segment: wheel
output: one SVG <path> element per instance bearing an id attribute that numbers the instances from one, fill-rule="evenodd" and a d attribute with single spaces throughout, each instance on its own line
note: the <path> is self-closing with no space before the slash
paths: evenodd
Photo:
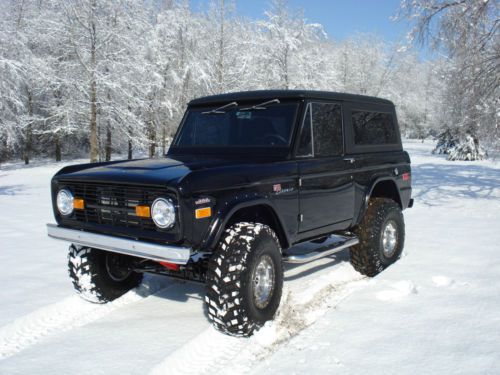
<path id="1" fill-rule="evenodd" d="M 279 305 L 281 297 L 283 284 L 283 270 L 281 249 L 277 236 L 271 228 L 265 225 L 257 223 L 237 223 L 225 231 L 217 248 L 209 262 L 207 274 L 207 288 L 206 301 L 209 317 L 216 329 L 233 336 L 250 336 L 254 330 L 273 318 Z"/>
<path id="2" fill-rule="evenodd" d="M 142 279 L 142 274 L 134 272 L 130 270 L 130 263 L 133 258 L 123 255 L 86 247 L 81 247 L 73 244 L 69 247 L 68 262 L 68 271 L 74 287 L 77 292 L 84 299 L 94 303 L 105 303 L 113 300 L 119 297 L 131 289 L 139 285 Z"/>
<path id="3" fill-rule="evenodd" d="M 405 231 L 403 214 L 399 205 L 391 199 L 383 198 L 374 198 L 369 201 L 367 210 L 360 224 L 353 229 L 354 234 L 359 238 L 359 244 L 351 248 L 350 253 L 350 262 L 357 271 L 363 274 L 371 277 L 376 275 L 400 258 L 404 244 Z"/>

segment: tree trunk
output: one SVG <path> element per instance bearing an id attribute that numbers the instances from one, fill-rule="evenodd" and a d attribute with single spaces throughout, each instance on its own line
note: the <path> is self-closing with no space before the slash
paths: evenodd
<path id="1" fill-rule="evenodd" d="M 61 148 L 59 134 L 57 133 L 56 132 L 54 136 L 55 150 L 55 160 L 58 162 L 62 160 L 61 152 Z"/>
<path id="2" fill-rule="evenodd" d="M 286 90 L 288 90 L 290 85 L 289 84 L 289 71 L 288 73 L 289 67 L 289 61 L 288 63 L 289 57 L 289 51 L 288 47 L 285 47 L 284 56 L 283 75 L 282 81 L 283 81 L 285 91 Z"/>
<path id="3" fill-rule="evenodd" d="M 149 117 L 150 117 L 148 126 L 148 130 L 149 134 L 148 133 L 149 143 L 149 156 L 150 158 L 154 157 L 156 149 L 156 132 L 154 120 L 153 115 L 153 107 L 151 102 L 149 113 Z"/>
<path id="4" fill-rule="evenodd" d="M 33 112 L 32 94 L 29 88 L 28 90 L 27 88 L 28 106 L 29 124 L 27 125 L 25 133 L 25 137 L 24 160 L 25 164 L 28 165 L 30 160 L 30 156 L 32 147 L 32 122 L 31 124 Z"/>
<path id="5" fill-rule="evenodd" d="M 217 94 L 222 93 L 224 89 L 224 37 L 225 29 L 224 31 L 225 13 L 225 0 L 220 0 L 219 5 L 220 18 L 219 20 L 220 24 L 219 35 L 219 46 L 217 66 Z"/>
<path id="6" fill-rule="evenodd" d="M 111 159 L 112 147 L 111 128 L 110 122 L 108 119 L 106 130 L 106 134 L 105 153 L 105 159 L 106 161 L 110 161 Z"/>
<path id="7" fill-rule="evenodd" d="M 131 160 L 133 158 L 132 143 L 131 139 L 129 139 L 128 142 L 128 160 Z"/>
<path id="8" fill-rule="evenodd" d="M 99 150 L 97 128 L 97 94 L 96 69 L 96 26 L 93 17 L 90 24 L 91 34 L 91 44 L 90 48 L 91 60 L 90 66 L 91 70 L 90 85 L 90 133 L 89 137 L 90 143 L 90 162 L 98 162 Z M 96 3 L 94 0 L 92 6 L 92 11 L 95 11 Z"/>
<path id="9" fill-rule="evenodd" d="M 97 91 L 96 83 L 94 78 L 92 78 L 91 86 L 90 91 L 91 89 L 90 104 L 91 115 L 90 122 L 90 162 L 97 162 L 98 160 L 99 149 L 98 145 L 97 122 L 97 100 L 96 89 Z"/>
<path id="10" fill-rule="evenodd" d="M 31 149 L 32 143 L 32 127 L 30 123 L 26 128 L 26 137 L 24 153 L 24 162 L 27 166 L 29 164 L 30 160 Z"/>
<path id="11" fill-rule="evenodd" d="M 150 139 L 149 156 L 150 158 L 154 157 L 156 149 L 155 138 L 154 130 L 150 129 Z"/>
<path id="12" fill-rule="evenodd" d="M 162 155 L 165 155 L 166 153 L 166 125 L 164 125 L 162 129 Z"/>

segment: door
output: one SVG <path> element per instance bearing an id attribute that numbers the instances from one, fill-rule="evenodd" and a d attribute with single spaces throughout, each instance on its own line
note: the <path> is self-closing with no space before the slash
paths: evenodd
<path id="1" fill-rule="evenodd" d="M 354 214 L 354 199 L 353 166 L 350 160 L 344 160 L 344 151 L 342 109 L 341 103 L 323 102 L 311 102 L 307 104 L 297 150 L 299 181 L 299 202 L 300 208 L 299 231 L 304 232 L 322 228 L 328 231 L 328 227 L 338 223 L 343 230 L 342 223 L 346 223 L 345 228 L 349 226 Z"/>

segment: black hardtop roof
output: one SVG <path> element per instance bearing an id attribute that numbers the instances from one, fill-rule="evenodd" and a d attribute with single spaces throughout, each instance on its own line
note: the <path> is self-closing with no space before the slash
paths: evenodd
<path id="1" fill-rule="evenodd" d="M 257 90 L 255 91 L 249 91 L 229 93 L 202 97 L 190 101 L 189 105 L 195 106 L 213 104 L 224 104 L 233 101 L 252 101 L 277 99 L 311 99 L 328 100 L 343 101 L 358 102 L 389 105 L 393 106 L 392 102 L 386 99 L 368 96 L 334 92 L 309 90 Z"/>

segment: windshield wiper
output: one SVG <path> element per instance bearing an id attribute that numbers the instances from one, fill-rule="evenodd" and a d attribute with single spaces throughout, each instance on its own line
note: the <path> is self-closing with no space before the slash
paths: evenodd
<path id="1" fill-rule="evenodd" d="M 226 112 L 222 110 L 224 109 L 236 106 L 239 104 L 236 102 L 232 102 L 230 103 L 229 103 L 220 107 L 213 109 L 209 111 L 202 112 L 202 114 L 225 114 Z"/>
<path id="2" fill-rule="evenodd" d="M 281 100 L 277 99 L 272 99 L 274 100 L 267 101 L 263 103 L 255 105 L 254 106 L 240 109 L 240 111 L 259 110 L 264 110 L 268 108 L 264 106 L 266 105 L 273 104 L 279 104 Z"/>

